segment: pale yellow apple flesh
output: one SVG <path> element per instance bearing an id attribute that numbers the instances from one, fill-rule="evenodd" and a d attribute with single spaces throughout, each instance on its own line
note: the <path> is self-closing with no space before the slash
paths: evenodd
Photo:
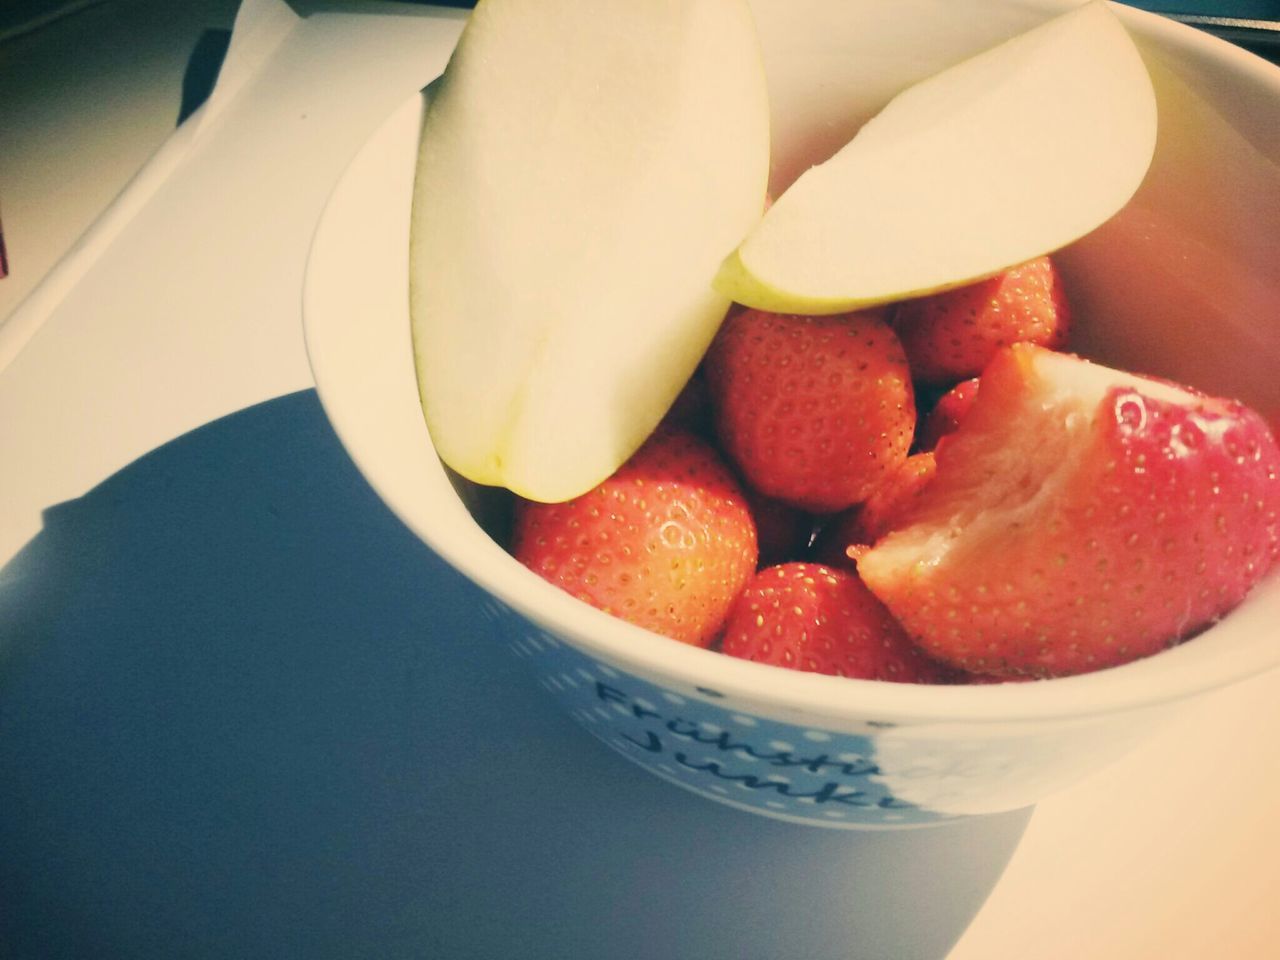
<path id="1" fill-rule="evenodd" d="M 831 159 L 804 172 L 721 267 L 715 286 L 734 300 L 762 309 L 813 314 L 835 313 L 959 286 L 1053 251 L 1087 234 L 1122 208 L 1139 186 L 1152 159 L 1156 132 L 1156 105 L 1150 77 L 1129 35 L 1111 10 L 1094 0 L 917 84 L 897 96 Z"/>
<path id="2" fill-rule="evenodd" d="M 761 215 L 769 165 L 768 101 L 758 39 L 746 1 L 637 3 L 632 0 L 481 0 L 427 108 L 419 155 L 412 219 L 410 295 L 414 349 L 424 414 L 436 449 L 446 464 L 474 482 L 507 487 L 534 500 L 559 501 L 581 494 L 608 476 L 644 441 L 693 371 L 727 311 L 728 298 L 710 287 L 717 268 Z"/>
<path id="3" fill-rule="evenodd" d="M 997 545 L 1009 530 L 1036 524 L 1045 504 L 1061 496 L 1064 488 L 1075 482 L 1080 458 L 1086 451 L 1099 409 L 1112 388 L 1131 388 L 1148 398 L 1192 408 L 1200 399 L 1183 388 L 1033 345 L 1017 344 L 1014 348 L 1028 385 L 1019 408 L 1012 415 L 1002 412 L 1004 428 L 965 431 L 966 454 L 982 466 L 972 471 L 976 485 L 962 497 L 950 497 L 941 503 L 942 513 L 934 505 L 913 523 L 890 533 L 859 560 L 859 571 L 873 587 L 905 570 L 931 570 L 946 562 L 953 548 Z"/>

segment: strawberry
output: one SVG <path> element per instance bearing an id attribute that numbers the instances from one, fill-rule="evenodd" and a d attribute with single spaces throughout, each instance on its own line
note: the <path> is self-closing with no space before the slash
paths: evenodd
<path id="1" fill-rule="evenodd" d="M 1280 450 L 1264 421 L 1247 407 L 1025 344 L 1004 349 L 985 370 L 976 402 L 958 429 L 936 450 L 937 475 L 908 511 L 902 526 L 861 556 L 857 568 L 865 581 L 929 654 L 979 674 L 1048 676 L 1081 673 L 1147 656 L 1196 633 L 1235 606 L 1271 568 L 1280 552 Z"/>
<path id="2" fill-rule="evenodd" d="M 977 376 L 1001 347 L 1018 342 L 1030 342 L 1056 350 L 1065 345 L 1070 325 L 1070 310 L 1055 266 L 1048 257 L 1041 257 L 982 281 L 945 292 L 899 303 L 893 320 L 916 379 L 931 383 L 944 383 Z"/>
<path id="3" fill-rule="evenodd" d="M 929 660 L 912 643 L 888 611 L 851 572 L 808 563 L 788 563 L 764 569 L 751 580 L 735 604 L 727 622 L 721 650 L 728 655 L 803 671 L 850 677 L 920 683 L 937 683 L 946 679 L 943 669 Z"/>
<path id="4" fill-rule="evenodd" d="M 937 402 L 924 418 L 917 435 L 917 447 L 922 451 L 934 450 L 941 439 L 956 430 L 976 398 L 980 382 L 979 378 L 972 378 L 961 382 L 946 392 Z"/>
<path id="5" fill-rule="evenodd" d="M 822 530 L 815 545 L 815 558 L 820 562 L 839 567 L 851 566 L 850 548 L 869 546 L 896 527 L 903 515 L 933 478 L 936 470 L 935 454 L 930 451 L 909 456 L 864 503 L 832 519 Z"/>
<path id="6" fill-rule="evenodd" d="M 685 643 L 706 647 L 715 639 L 735 598 L 757 567 L 756 531 L 742 491 L 727 465 L 709 445 L 687 431 L 663 426 L 611 477 L 587 493 L 565 503 L 516 502 L 512 551 L 515 557 L 539 575 L 587 603 L 630 622 Z"/>
<path id="7" fill-rule="evenodd" d="M 888 471 L 895 469 L 905 458 L 915 425 L 914 394 L 900 342 L 877 310 L 837 316 L 801 317 L 749 309 L 729 317 L 707 353 L 707 375 L 722 447 L 758 492 L 813 513 L 837 512 L 868 497 Z"/>

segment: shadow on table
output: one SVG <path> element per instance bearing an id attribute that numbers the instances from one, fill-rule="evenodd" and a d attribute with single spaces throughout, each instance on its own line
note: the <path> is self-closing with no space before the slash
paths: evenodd
<path id="1" fill-rule="evenodd" d="M 634 768 L 573 726 L 500 645 L 474 633 L 478 591 L 453 573 L 390 515 L 358 476 L 330 431 L 312 391 L 272 400 L 201 428 L 147 455 L 79 499 L 47 510 L 44 530 L 0 574 L 0 955 L 13 960 L 73 957 L 188 958 L 610 958 L 942 958 L 987 896 L 1022 834 L 1029 811 L 901 832 L 854 834 L 766 820 L 691 797 Z"/>

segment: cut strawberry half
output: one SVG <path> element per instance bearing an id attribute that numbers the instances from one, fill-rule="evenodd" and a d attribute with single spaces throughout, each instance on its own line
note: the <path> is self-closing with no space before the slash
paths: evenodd
<path id="1" fill-rule="evenodd" d="M 897 529 L 859 558 L 859 574 L 930 654 L 979 674 L 1048 676 L 1081 673 L 1147 656 L 1195 633 L 1234 607 L 1271 568 L 1280 550 L 1280 454 L 1265 421 L 1245 406 L 1021 343 L 1001 351 L 984 372 L 979 396 L 961 425 L 937 450 L 937 473 Z"/>

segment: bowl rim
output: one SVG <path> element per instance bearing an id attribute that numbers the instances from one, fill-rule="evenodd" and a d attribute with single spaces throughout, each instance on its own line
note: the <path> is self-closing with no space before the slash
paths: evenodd
<path id="1" fill-rule="evenodd" d="M 615 618 L 573 598 L 522 566 L 480 528 L 453 492 L 422 423 L 422 437 L 452 503 L 409 503 L 383 478 L 347 405 L 361 399 L 352 395 L 345 356 L 327 336 L 333 325 L 325 322 L 326 289 L 334 272 L 317 263 L 326 233 L 334 230 L 334 201 L 348 189 L 352 171 L 390 125 L 403 121 L 420 97 L 415 93 L 367 142 L 333 187 L 313 236 L 303 283 L 303 331 L 307 354 L 323 409 L 355 464 L 383 500 L 414 533 L 457 570 L 538 627 L 619 669 L 712 697 L 741 710 L 758 709 L 779 717 L 864 725 L 868 718 L 896 724 L 979 723 L 1085 719 L 1112 713 L 1141 710 L 1192 697 L 1280 666 L 1280 645 L 1249 644 L 1242 650 L 1210 651 L 1209 637 L 1226 642 L 1269 621 L 1269 608 L 1280 599 L 1280 566 L 1235 611 L 1195 639 L 1147 658 L 1091 673 L 1035 682 L 980 685 L 919 685 L 846 678 L 785 670 L 686 645 Z M 1194 57 L 1262 89 L 1280 104 L 1280 68 L 1223 40 L 1149 12 L 1111 4 L 1137 37 L 1164 50 Z M 445 514 L 457 525 L 461 511 L 471 531 L 454 536 L 440 527 Z M 1048 11 L 1065 9 L 1064 0 L 1033 0 L 1034 7 Z"/>

